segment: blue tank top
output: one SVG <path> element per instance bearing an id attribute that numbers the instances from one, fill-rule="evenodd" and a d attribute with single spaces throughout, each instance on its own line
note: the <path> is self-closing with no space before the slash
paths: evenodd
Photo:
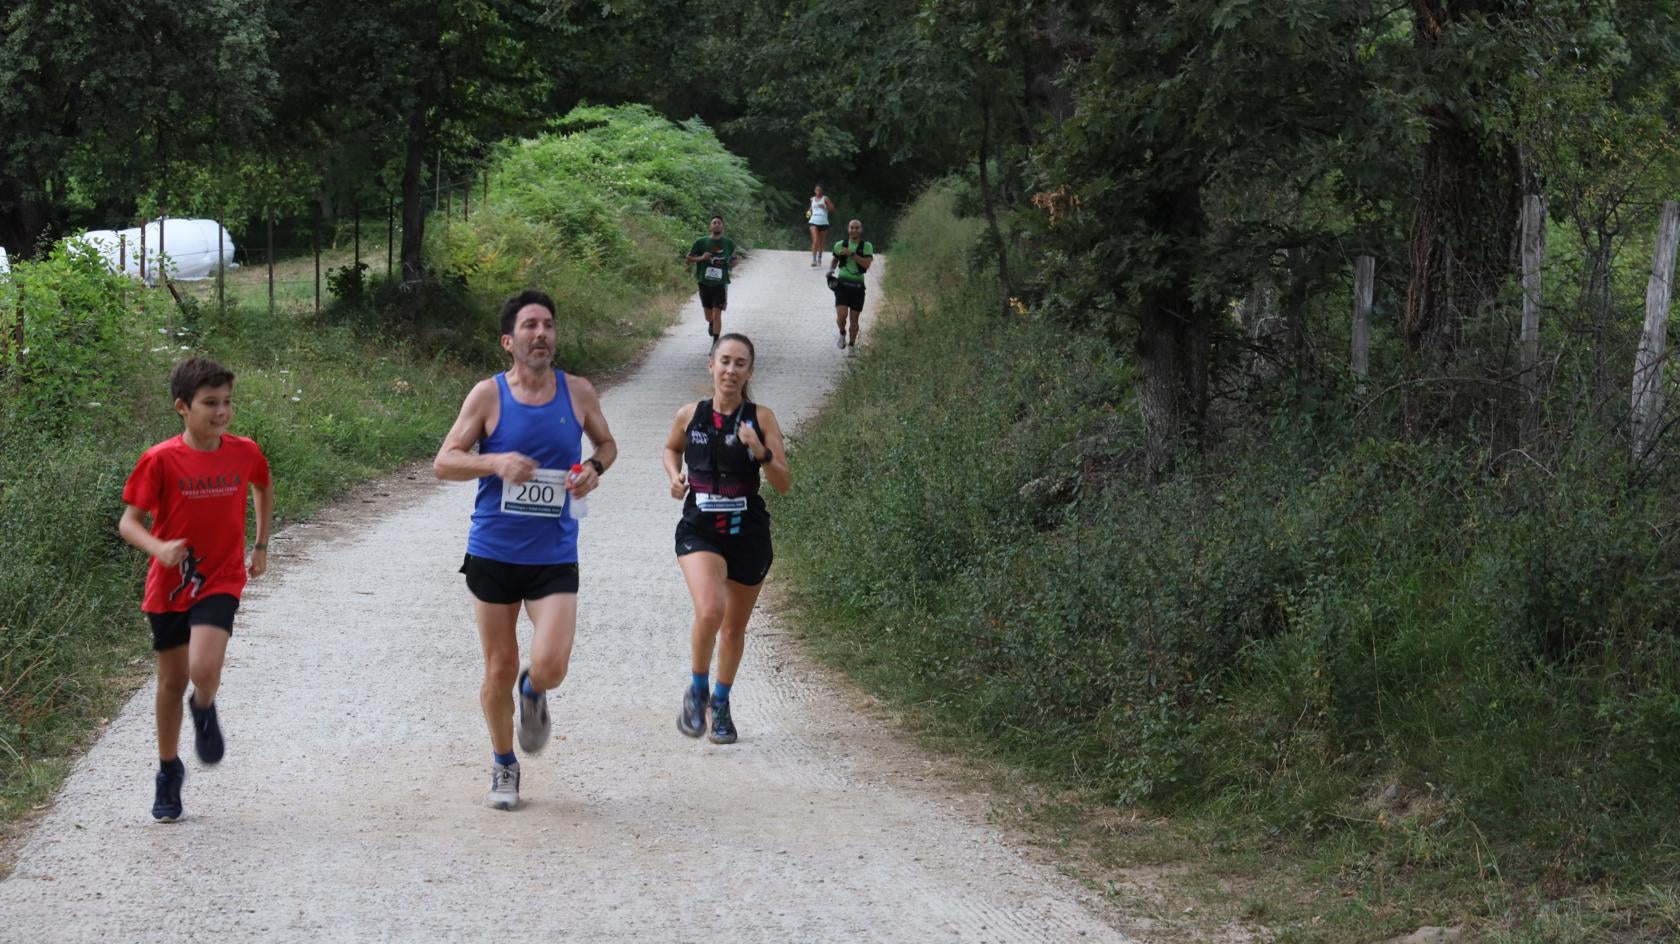
<path id="1" fill-rule="evenodd" d="M 468 554 L 505 563 L 543 565 L 575 563 L 578 559 L 577 546 L 578 522 L 568 513 L 556 518 L 507 514 L 501 511 L 503 482 L 497 475 L 479 477 L 467 548 Z M 545 405 L 522 404 L 513 397 L 504 372 L 496 375 L 500 408 L 496 428 L 478 444 L 480 453 L 518 452 L 534 460 L 542 468 L 568 472 L 581 458 L 582 430 L 571 403 L 565 373 L 556 369 L 557 394 Z"/>

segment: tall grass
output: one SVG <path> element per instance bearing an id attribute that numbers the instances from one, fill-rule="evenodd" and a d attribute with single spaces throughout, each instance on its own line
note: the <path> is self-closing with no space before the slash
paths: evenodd
<path id="1" fill-rule="evenodd" d="M 1674 486 L 1629 477 L 1618 455 L 1586 452 L 1556 476 L 1510 469 L 1495 477 L 1448 445 L 1409 443 L 1359 432 L 1335 399 L 1283 417 L 1158 483 L 1143 477 L 1129 364 L 1109 345 L 1030 317 L 999 318 L 984 274 L 969 271 L 977 223 L 954 216 L 951 188 L 930 190 L 902 221 L 887 290 L 895 309 L 838 397 L 848 408 L 827 414 L 798 444 L 798 488 L 775 504 L 781 565 L 792 577 L 818 649 L 892 697 L 925 711 L 930 723 L 1087 795 L 1201 819 L 1234 844 L 1287 844 L 1330 859 L 1357 883 L 1377 870 L 1455 894 L 1485 877 L 1538 888 L 1674 886 L 1680 867 L 1680 600 L 1672 591 L 1680 555 L 1671 539 Z"/>

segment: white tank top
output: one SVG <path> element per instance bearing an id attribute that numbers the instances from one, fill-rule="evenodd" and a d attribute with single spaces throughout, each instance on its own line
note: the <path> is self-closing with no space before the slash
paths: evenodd
<path id="1" fill-rule="evenodd" d="M 828 212 L 826 204 L 826 197 L 812 196 L 809 222 L 814 225 L 828 225 Z"/>

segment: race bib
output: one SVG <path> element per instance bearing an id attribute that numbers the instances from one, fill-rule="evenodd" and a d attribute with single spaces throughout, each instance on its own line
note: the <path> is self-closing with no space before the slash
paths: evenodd
<path id="1" fill-rule="evenodd" d="M 704 275 L 707 280 L 720 281 L 724 278 L 724 271 L 720 266 L 708 266 L 704 271 Z"/>
<path id="2" fill-rule="evenodd" d="M 749 502 L 745 496 L 735 497 L 727 497 L 700 492 L 695 492 L 694 496 L 698 510 L 705 513 L 737 513 L 746 512 Z"/>
<path id="3" fill-rule="evenodd" d="M 503 482 L 501 509 L 504 514 L 552 518 L 559 518 L 563 515 L 568 492 L 564 487 L 568 472 L 562 470 L 550 469 L 538 469 L 532 480 L 516 485 Z"/>

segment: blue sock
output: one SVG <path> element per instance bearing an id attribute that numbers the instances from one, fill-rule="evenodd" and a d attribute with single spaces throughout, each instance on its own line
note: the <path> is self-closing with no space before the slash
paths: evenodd
<path id="1" fill-rule="evenodd" d="M 727 702 L 732 685 L 718 681 L 714 686 L 711 698 L 712 702 Z"/>
<path id="2" fill-rule="evenodd" d="M 700 693 L 704 693 L 708 687 L 709 677 L 709 673 L 691 673 L 691 690 Z"/>
<path id="3" fill-rule="evenodd" d="M 524 677 L 522 685 L 522 692 L 525 696 L 534 698 L 542 694 L 542 692 L 535 690 L 531 684 L 530 675 L 527 673 Z"/>
<path id="4" fill-rule="evenodd" d="M 511 751 L 505 754 L 497 753 L 493 751 L 493 756 L 496 763 L 506 766 L 512 765 L 517 763 L 517 758 L 515 753 Z"/>

